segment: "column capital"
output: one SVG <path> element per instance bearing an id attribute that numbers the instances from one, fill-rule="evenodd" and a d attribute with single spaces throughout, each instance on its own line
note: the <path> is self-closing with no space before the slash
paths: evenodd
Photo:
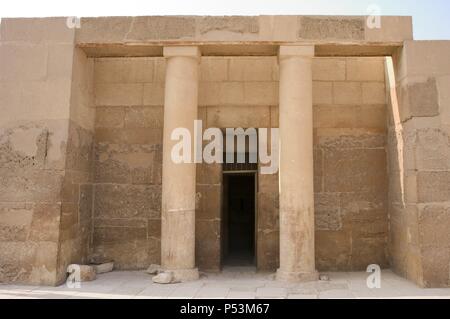
<path id="1" fill-rule="evenodd" d="M 278 55 L 279 59 L 289 58 L 294 57 L 299 57 L 310 58 L 314 57 L 315 53 L 315 49 L 314 45 L 291 45 L 293 46 L 285 45 L 281 45 L 279 48 Z"/>
<path id="2" fill-rule="evenodd" d="M 198 46 L 164 46 L 163 49 L 163 56 L 167 58 L 172 57 L 185 57 L 200 58 L 201 54 L 200 50 Z"/>

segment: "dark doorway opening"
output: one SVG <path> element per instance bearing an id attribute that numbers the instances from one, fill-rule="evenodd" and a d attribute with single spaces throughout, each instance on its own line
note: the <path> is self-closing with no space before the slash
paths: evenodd
<path id="1" fill-rule="evenodd" d="M 255 183 L 256 174 L 252 173 L 229 173 L 224 175 L 223 181 L 224 193 L 223 240 L 222 244 L 223 252 L 223 263 L 227 266 L 253 266 L 255 263 Z"/>

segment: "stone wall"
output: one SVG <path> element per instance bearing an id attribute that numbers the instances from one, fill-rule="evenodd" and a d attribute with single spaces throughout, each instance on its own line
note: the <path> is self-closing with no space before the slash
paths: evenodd
<path id="1" fill-rule="evenodd" d="M 93 121 L 94 110 L 88 111 L 89 83 L 88 61 L 82 51 L 74 49 L 74 30 L 67 28 L 65 19 L 3 19 L 1 26 L 0 59 L 0 107 L 1 111 L 0 124 L 0 281 L 55 285 L 65 279 L 65 270 L 68 263 L 81 261 L 87 257 L 86 243 L 89 237 L 89 189 L 83 186 L 88 182 L 90 160 L 89 153 L 92 137 L 92 127 L 88 123 Z"/>
<path id="2" fill-rule="evenodd" d="M 450 85 L 450 65 L 448 57 L 450 53 L 450 41 L 406 41 L 403 49 L 395 55 L 395 79 L 391 77 L 391 84 L 389 133 L 390 215 L 390 251 L 392 268 L 398 273 L 424 287 L 446 287 L 450 286 L 450 175 L 450 97 L 448 93 Z"/>
<path id="3" fill-rule="evenodd" d="M 314 92 L 315 164 L 317 263 L 320 270 L 362 270 L 372 263 L 387 266 L 387 184 L 385 144 L 386 140 L 384 62 L 383 58 L 316 58 L 314 62 Z M 101 58 L 95 60 L 96 103 L 97 107 L 96 125 L 94 229 L 94 253 L 115 259 L 119 268 L 144 268 L 148 263 L 159 262 L 161 157 L 164 86 L 164 60 L 160 58 Z M 278 67 L 276 57 L 203 57 L 200 64 L 199 117 L 204 123 L 204 127 L 278 127 Z M 213 270 L 220 269 L 222 171 L 220 165 L 201 164 L 197 170 L 197 190 L 199 198 L 196 219 L 196 260 L 200 269 Z M 275 270 L 278 266 L 278 175 L 265 176 L 258 173 L 257 265 L 260 270 Z"/>
<path id="4" fill-rule="evenodd" d="M 142 269 L 153 263 L 160 263 L 161 201 L 162 134 L 163 122 L 164 76 L 157 73 L 159 65 L 155 59 L 139 58 L 120 58 L 116 59 L 95 59 L 95 100 L 96 108 L 94 174 L 93 256 L 114 259 L 116 269 Z"/>

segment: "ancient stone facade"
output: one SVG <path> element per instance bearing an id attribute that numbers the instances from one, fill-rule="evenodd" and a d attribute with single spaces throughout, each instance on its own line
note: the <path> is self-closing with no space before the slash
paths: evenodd
<path id="1" fill-rule="evenodd" d="M 160 264 L 182 278 L 195 278 L 195 270 L 220 271 L 224 262 L 225 211 L 223 166 L 219 163 L 176 166 L 166 160 L 168 128 L 199 119 L 203 121 L 204 127 L 280 128 L 280 139 L 293 149 L 281 149 L 281 172 L 267 175 L 256 172 L 255 265 L 260 271 L 278 271 L 277 276 L 288 280 L 314 279 L 315 271 L 365 270 L 370 263 L 389 268 L 424 287 L 446 287 L 450 285 L 450 86 L 449 41 L 413 41 L 410 17 L 382 17 L 381 29 L 368 29 L 365 17 L 262 16 L 258 17 L 126 17 L 81 19 L 81 28 L 67 28 L 66 18 L 1 20 L 0 75 L 0 281 L 55 285 L 65 281 L 67 264 L 86 263 L 95 256 L 114 260 L 116 269 L 144 269 L 151 264 Z"/>

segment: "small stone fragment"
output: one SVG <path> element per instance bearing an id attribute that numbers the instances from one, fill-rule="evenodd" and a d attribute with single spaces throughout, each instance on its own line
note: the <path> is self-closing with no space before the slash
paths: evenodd
<path id="1" fill-rule="evenodd" d="M 330 279 L 328 275 L 326 274 L 322 274 L 319 276 L 319 280 L 322 281 L 330 281 Z"/>
<path id="2" fill-rule="evenodd" d="M 72 264 L 68 266 L 67 271 L 68 273 L 73 274 L 73 280 L 76 282 L 80 282 L 91 281 L 96 279 L 96 272 L 94 267 L 89 265 Z"/>
<path id="3" fill-rule="evenodd" d="M 158 274 L 162 269 L 160 265 L 156 264 L 151 264 L 146 271 L 146 273 L 154 275 Z"/>
<path id="4" fill-rule="evenodd" d="M 110 272 L 112 271 L 114 267 L 114 263 L 112 262 L 108 262 L 106 263 L 97 264 L 93 265 L 93 266 L 97 274 L 100 274 Z"/>
<path id="5" fill-rule="evenodd" d="M 172 282 L 173 276 L 172 272 L 160 272 L 160 273 L 152 278 L 152 281 L 155 283 L 164 284 L 168 284 Z"/>

